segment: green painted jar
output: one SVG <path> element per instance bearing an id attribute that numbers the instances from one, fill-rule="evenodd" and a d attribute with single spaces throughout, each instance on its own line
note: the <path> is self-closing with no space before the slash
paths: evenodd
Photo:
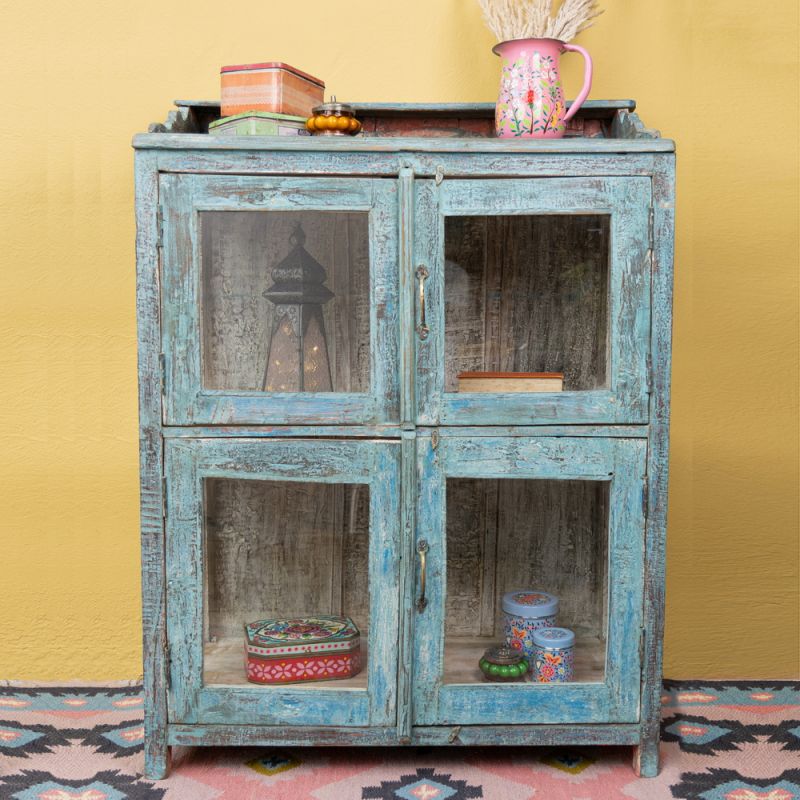
<path id="1" fill-rule="evenodd" d="M 527 661 L 523 654 L 505 645 L 499 645 L 486 650 L 479 662 L 479 667 L 486 680 L 497 682 L 506 682 L 522 680 L 527 673 L 529 666 Z"/>

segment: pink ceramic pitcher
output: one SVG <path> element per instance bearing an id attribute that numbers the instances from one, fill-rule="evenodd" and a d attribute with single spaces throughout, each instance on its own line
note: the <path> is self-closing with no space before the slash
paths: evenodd
<path id="1" fill-rule="evenodd" d="M 592 60 L 587 51 L 579 46 L 568 44 L 556 39 L 532 38 L 506 41 L 495 46 L 492 51 L 502 58 L 502 72 L 499 95 L 496 107 L 496 136 L 501 137 L 559 138 L 564 136 L 567 121 L 575 114 L 590 93 L 592 78 Z M 568 111 L 566 111 L 559 66 L 560 54 L 566 51 L 579 52 L 585 59 L 584 86 Z"/>

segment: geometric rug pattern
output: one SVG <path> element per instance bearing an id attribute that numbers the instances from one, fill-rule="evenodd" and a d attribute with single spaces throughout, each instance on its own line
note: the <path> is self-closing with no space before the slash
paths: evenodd
<path id="1" fill-rule="evenodd" d="M 617 800 L 800 800 L 800 682 L 678 682 L 666 681 L 662 701 L 662 772 L 656 779 L 638 780 L 630 769 L 631 748 L 278 748 L 175 748 L 170 778 L 156 783 L 141 778 L 143 758 L 142 700 L 141 686 L 64 687 L 0 686 L 0 800 L 365 800 Z"/>

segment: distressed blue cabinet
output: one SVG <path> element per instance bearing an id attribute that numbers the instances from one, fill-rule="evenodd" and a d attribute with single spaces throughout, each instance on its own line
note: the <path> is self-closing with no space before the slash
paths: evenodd
<path id="1" fill-rule="evenodd" d="M 357 106 L 365 133 L 357 137 L 216 137 L 206 132 L 220 109 L 215 103 L 182 103 L 166 123 L 136 137 L 137 238 L 146 771 L 151 778 L 166 776 L 171 745 L 382 745 L 633 744 L 636 770 L 646 776 L 658 771 L 668 435 L 675 146 L 641 124 L 630 101 L 587 103 L 562 141 L 495 140 L 491 137 L 493 105 Z M 268 686 L 249 683 L 243 664 L 243 624 L 257 619 L 322 613 L 350 616 L 361 630 L 363 670 L 345 680 Z M 477 667 L 484 650 L 502 639 L 502 593 L 525 586 L 550 591 L 560 598 L 559 622 L 577 632 L 575 680 L 568 684 L 488 684 Z M 502 381 L 471 392 L 465 373 L 553 373 L 563 374 L 563 391 L 513 392 Z"/>

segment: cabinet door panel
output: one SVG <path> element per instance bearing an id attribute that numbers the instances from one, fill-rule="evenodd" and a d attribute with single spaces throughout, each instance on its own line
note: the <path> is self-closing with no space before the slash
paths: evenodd
<path id="1" fill-rule="evenodd" d="M 418 423 L 426 425 L 646 422 L 648 403 L 647 379 L 650 321 L 649 179 L 631 178 L 460 180 L 420 181 L 416 190 L 415 262 L 430 271 L 423 283 L 428 334 L 417 339 L 417 389 Z M 563 390 L 545 385 L 522 392 L 524 377 L 543 373 L 563 375 Z M 476 375 L 485 381 L 477 386 Z"/>
<path id="2" fill-rule="evenodd" d="M 427 606 L 415 615 L 414 725 L 638 722 L 644 526 L 643 501 L 646 442 L 641 440 L 534 437 L 480 437 L 442 436 L 435 449 L 428 435 L 418 440 L 419 499 L 417 513 L 418 538 L 427 539 L 426 588 Z M 477 665 L 485 650 L 504 640 L 502 598 L 505 593 L 525 589 L 542 590 L 560 598 L 557 624 L 576 633 L 574 682 L 544 685 L 532 679 L 506 684 L 486 682 Z M 516 646 L 525 646 L 523 631 Z M 418 592 L 422 577 L 417 566 Z"/>
<path id="3" fill-rule="evenodd" d="M 168 442 L 166 452 L 168 507 L 167 523 L 168 635 L 171 662 L 170 721 L 198 723 L 376 726 L 394 725 L 396 715 L 399 578 L 399 443 L 360 441 L 186 439 Z M 257 620 L 316 617 L 323 615 L 351 617 L 360 630 L 362 670 L 350 678 L 325 682 L 313 680 L 287 685 L 255 685 L 248 678 L 295 679 L 293 662 L 265 661 L 255 665 L 263 674 L 249 675 L 243 660 L 244 625 Z"/>
<path id="4" fill-rule="evenodd" d="M 168 424 L 272 424 L 397 422 L 398 418 L 398 361 L 396 186 L 391 180 L 188 175 L 164 175 L 160 185 L 163 220 L 162 321 L 165 362 L 165 417 Z"/>

